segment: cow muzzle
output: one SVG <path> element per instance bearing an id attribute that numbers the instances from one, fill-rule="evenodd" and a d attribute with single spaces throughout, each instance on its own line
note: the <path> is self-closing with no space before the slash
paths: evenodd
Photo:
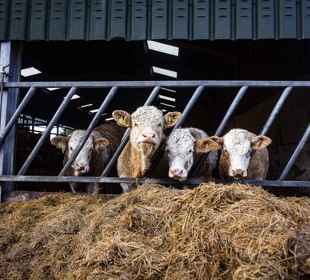
<path id="1" fill-rule="evenodd" d="M 231 176 L 235 178 L 239 179 L 247 177 L 247 171 L 245 170 L 240 169 L 236 169 L 231 171 Z"/>
<path id="2" fill-rule="evenodd" d="M 185 169 L 179 168 L 170 168 L 169 171 L 169 177 L 176 180 L 183 181 L 187 179 L 187 175 Z"/>
<path id="3" fill-rule="evenodd" d="M 157 136 L 155 132 L 151 130 L 146 130 L 148 131 L 145 131 L 139 136 L 138 140 L 138 144 L 149 144 L 156 145 L 157 143 Z"/>
<path id="4" fill-rule="evenodd" d="M 84 166 L 79 166 L 74 168 L 74 176 L 78 176 L 83 175 L 88 173 L 90 169 L 88 165 L 82 165 Z"/>

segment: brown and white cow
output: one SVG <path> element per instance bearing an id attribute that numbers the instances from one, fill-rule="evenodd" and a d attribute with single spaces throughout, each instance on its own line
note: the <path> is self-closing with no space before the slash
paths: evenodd
<path id="1" fill-rule="evenodd" d="M 203 153 L 208 153 L 207 157 L 203 159 L 199 167 L 195 176 L 202 177 L 209 180 L 212 176 L 213 171 L 216 167 L 217 161 L 217 152 L 210 152 L 213 150 L 218 150 L 218 145 L 214 141 L 210 140 L 207 134 L 202 130 L 195 128 L 180 128 L 173 131 L 168 138 L 166 144 L 165 154 L 169 162 L 169 169 L 168 173 L 169 177 L 181 181 L 187 180 L 190 171 L 193 166 L 201 156 Z"/>
<path id="2" fill-rule="evenodd" d="M 144 176 L 149 169 L 155 153 L 165 137 L 164 133 L 164 129 L 173 127 L 176 123 L 181 114 L 180 112 L 170 112 L 165 115 L 157 108 L 153 106 L 141 106 L 131 116 L 127 111 L 117 110 L 112 114 L 118 125 L 131 128 L 129 141 L 120 155 L 117 164 L 118 177 L 133 177 L 135 178 Z M 129 191 L 131 186 L 127 184 L 121 184 L 124 192 Z"/>
<path id="3" fill-rule="evenodd" d="M 121 128 L 114 122 L 109 121 L 101 125 L 94 129 L 76 158 L 65 174 L 65 176 L 100 176 L 110 158 L 111 158 L 114 152 L 121 141 L 122 135 L 125 130 Z M 77 148 L 85 134 L 85 130 L 74 130 L 70 136 L 57 136 L 51 139 L 51 143 L 58 148 L 64 153 L 64 164 L 71 156 L 74 150 Z M 99 188 L 99 184 L 88 184 L 87 186 L 88 192 L 97 193 Z M 73 192 L 76 192 L 77 183 L 70 183 L 70 186 Z"/>
<path id="4" fill-rule="evenodd" d="M 269 167 L 269 153 L 266 147 L 271 144 L 272 140 L 268 137 L 261 135 L 256 135 L 244 129 L 232 129 L 222 137 L 213 136 L 209 138 L 218 144 L 218 149 L 222 149 L 219 164 L 219 173 L 222 178 L 234 178 L 253 179 L 262 180 L 266 178 Z"/>

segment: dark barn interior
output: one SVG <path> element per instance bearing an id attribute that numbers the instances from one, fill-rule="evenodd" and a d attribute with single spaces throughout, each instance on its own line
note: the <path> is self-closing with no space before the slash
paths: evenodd
<path id="1" fill-rule="evenodd" d="M 310 42 L 306 40 L 269 40 L 252 41 L 166 41 L 165 43 L 179 47 L 179 56 L 173 56 L 149 50 L 145 42 L 128 42 L 122 41 L 100 42 L 54 42 L 24 43 L 23 68 L 34 67 L 43 73 L 21 79 L 25 81 L 98 81 L 170 80 L 174 79 L 181 80 L 309 80 Z M 294 149 L 310 120 L 310 93 L 301 88 L 293 90 L 268 134 L 274 141 L 270 148 L 271 156 L 271 165 L 268 179 L 277 178 Z M 31 117 L 32 125 L 20 122 L 17 135 L 16 172 L 20 168 L 38 139 L 39 133 L 53 116 L 68 90 L 62 89 L 42 89 L 37 91 L 35 96 L 23 112 L 25 116 Z M 250 88 L 227 126 L 226 130 L 239 127 L 247 129 L 258 134 L 283 90 L 279 88 L 252 89 Z M 210 135 L 214 133 L 239 89 L 235 88 L 207 88 L 183 126 L 193 126 L 203 129 Z M 108 89 L 78 89 L 78 98 L 73 100 L 59 122 L 63 126 L 82 129 L 87 127 L 96 110 L 107 94 Z M 47 142 L 32 164 L 27 174 L 38 175 L 57 175 L 62 166 L 62 154 Z M 120 89 L 108 110 L 102 117 L 102 121 L 111 117 L 111 112 L 115 109 L 123 109 L 131 112 L 144 103 L 152 88 L 148 89 Z M 183 110 L 195 88 L 161 89 L 160 94 L 173 99 L 169 100 L 157 99 L 154 104 L 165 111 Z M 310 159 L 310 148 L 308 144 L 290 174 L 290 178 L 309 179 L 310 174 L 309 170 L 304 170 L 300 163 Z M 66 185 L 57 186 L 52 184 L 46 185 L 32 183 L 17 185 L 18 189 L 53 191 L 58 190 L 70 190 Z M 172 78 L 157 74 L 152 71 L 153 66 L 175 71 L 178 77 Z M 40 131 L 34 131 L 34 127 L 41 127 Z M 41 124 L 35 121 L 42 120 Z M 23 90 L 21 97 L 25 94 Z"/>

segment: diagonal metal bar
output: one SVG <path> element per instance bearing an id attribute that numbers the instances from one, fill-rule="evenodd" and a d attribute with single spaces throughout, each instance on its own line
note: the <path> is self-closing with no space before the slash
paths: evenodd
<path id="1" fill-rule="evenodd" d="M 116 94 L 118 89 L 117 87 L 113 87 L 109 92 L 108 94 L 100 106 L 96 114 L 89 125 L 81 141 L 78 146 L 73 152 L 71 157 L 67 161 L 58 176 L 63 176 L 67 170 L 71 165 L 74 161 L 80 152 L 90 135 L 97 124 L 103 112 L 105 111 Z"/>
<path id="2" fill-rule="evenodd" d="M 34 94 L 37 88 L 31 87 L 21 102 L 16 110 L 8 123 L 4 129 L 0 136 L 0 147 L 8 134 L 22 112 L 26 105 L 27 105 Z"/>
<path id="3" fill-rule="evenodd" d="M 131 129 L 127 129 L 124 134 L 122 140 L 120 144 L 116 150 L 112 157 L 106 166 L 101 175 L 101 177 L 107 176 L 111 170 L 119 156 L 126 144 L 129 138 L 130 130 Z M 160 87 L 158 86 L 154 88 L 148 98 L 144 104 L 144 106 L 150 105 L 154 100 L 157 96 L 160 89 Z"/>
<path id="4" fill-rule="evenodd" d="M 222 121 L 218 127 L 215 133 L 216 136 L 218 136 L 222 134 L 224 129 L 225 129 L 227 123 L 237 107 L 244 96 L 248 89 L 248 86 L 245 86 L 241 87 L 236 96 L 231 104 L 224 117 Z"/>
<path id="5" fill-rule="evenodd" d="M 46 129 L 42 135 L 32 151 L 26 160 L 21 168 L 18 173 L 18 175 L 24 175 L 27 171 L 29 167 L 33 160 L 36 156 L 47 137 L 49 136 L 51 131 L 57 122 L 68 105 L 72 97 L 78 89 L 76 87 L 72 87 L 62 102 L 52 119 L 49 123 Z"/>
<path id="6" fill-rule="evenodd" d="M 184 109 L 181 117 L 176 124 L 174 128 L 175 129 L 181 127 L 184 123 L 186 119 L 191 111 L 194 105 L 195 105 L 199 98 L 201 94 L 205 87 L 204 86 L 201 86 L 197 87 L 190 100 Z"/>
<path id="7" fill-rule="evenodd" d="M 262 135 L 266 135 L 272 124 L 274 120 L 279 113 L 284 103 L 291 92 L 293 88 L 294 87 L 286 87 L 282 93 L 279 99 L 273 109 L 270 115 L 261 132 L 259 133 Z"/>
<path id="8" fill-rule="evenodd" d="M 305 132 L 296 148 L 293 153 L 290 159 L 282 172 L 282 173 L 279 178 L 279 180 L 284 180 L 288 175 L 291 169 L 298 157 L 302 150 L 304 146 L 308 140 L 310 136 L 310 123 L 305 131 Z"/>

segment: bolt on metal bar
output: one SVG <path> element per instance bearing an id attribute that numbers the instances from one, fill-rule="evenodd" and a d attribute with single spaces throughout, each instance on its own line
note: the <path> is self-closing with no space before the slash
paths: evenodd
<path id="1" fill-rule="evenodd" d="M 122 140 L 120 144 L 116 150 L 112 157 L 106 166 L 101 175 L 101 177 L 108 175 L 115 163 L 126 144 L 129 138 L 130 130 L 131 129 L 127 129 L 124 134 L 122 138 Z M 151 104 L 157 96 L 160 89 L 160 87 L 158 86 L 154 88 L 148 98 L 144 104 L 144 106 L 147 106 Z"/>
<path id="2" fill-rule="evenodd" d="M 27 105 L 34 94 L 37 88 L 31 87 L 21 102 L 16 110 L 8 123 L 4 129 L 0 136 L 0 147 L 13 126 L 16 122 L 21 113 L 25 107 Z"/>
<path id="3" fill-rule="evenodd" d="M 81 141 L 78 146 L 73 152 L 71 157 L 67 161 L 58 176 L 63 176 L 67 170 L 71 165 L 74 161 L 80 152 L 90 135 L 97 124 L 102 114 L 105 111 L 116 94 L 118 89 L 117 87 L 113 87 L 109 92 L 108 94 L 100 106 L 97 112 L 86 130 L 84 135 Z"/>
<path id="4" fill-rule="evenodd" d="M 216 137 L 217 136 L 221 135 L 225 127 L 231 116 L 234 112 L 237 107 L 244 96 L 248 89 L 248 86 L 245 86 L 241 87 L 236 96 L 231 104 L 224 117 L 222 121 L 218 127 L 215 133 Z"/>
<path id="5" fill-rule="evenodd" d="M 288 175 L 291 169 L 301 152 L 304 146 L 308 140 L 310 136 L 310 123 L 305 131 L 305 132 L 296 148 L 293 153 L 290 159 L 286 165 L 279 178 L 279 180 L 284 180 Z"/>
<path id="6" fill-rule="evenodd" d="M 187 117 L 198 100 L 201 94 L 205 87 L 203 86 L 199 86 L 195 91 L 190 100 L 184 109 L 181 117 L 177 122 L 174 128 L 175 129 L 176 129 L 182 126 L 185 121 Z"/>
<path id="7" fill-rule="evenodd" d="M 286 87 L 282 93 L 279 99 L 273 109 L 269 117 L 260 133 L 262 135 L 266 135 L 272 124 L 274 120 L 279 113 L 284 103 L 291 92 L 293 88 L 294 87 Z"/>
<path id="8" fill-rule="evenodd" d="M 54 126 L 58 121 L 64 111 L 68 105 L 73 95 L 76 93 L 77 89 L 76 87 L 72 87 L 57 110 L 52 119 L 49 123 L 47 127 L 37 143 L 32 151 L 26 160 L 21 168 L 18 173 L 18 175 L 24 175 L 27 171 L 30 165 L 36 156 L 44 142 L 49 135 Z"/>

